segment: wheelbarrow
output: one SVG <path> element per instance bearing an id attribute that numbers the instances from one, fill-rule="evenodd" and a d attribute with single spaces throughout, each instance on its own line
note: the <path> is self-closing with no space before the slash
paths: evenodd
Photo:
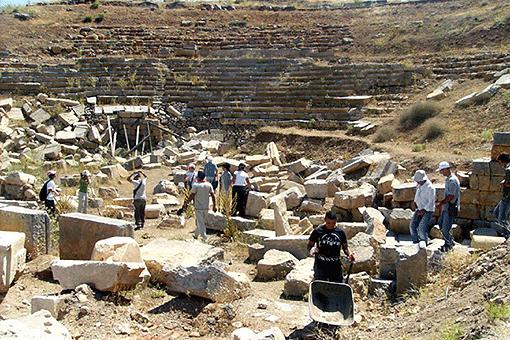
<path id="1" fill-rule="evenodd" d="M 348 285 L 349 277 L 352 271 L 353 262 L 351 262 L 346 276 L 343 283 L 339 283 L 319 280 L 311 281 L 309 288 L 309 314 L 312 320 L 320 323 L 338 326 L 351 326 L 354 322 L 354 304 L 352 288 Z"/>

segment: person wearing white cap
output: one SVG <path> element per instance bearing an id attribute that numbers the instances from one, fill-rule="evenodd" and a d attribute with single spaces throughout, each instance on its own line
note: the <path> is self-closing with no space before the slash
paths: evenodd
<path id="1" fill-rule="evenodd" d="M 191 189 L 194 182 L 196 182 L 196 178 L 197 174 L 196 171 L 196 167 L 194 163 L 191 163 L 188 165 L 188 169 L 186 173 L 185 186 L 187 189 Z"/>
<path id="2" fill-rule="evenodd" d="M 412 179 L 417 183 L 417 187 L 414 201 L 416 206 L 416 210 L 413 215 L 410 225 L 410 233 L 414 243 L 418 243 L 420 248 L 424 248 L 427 246 L 429 225 L 435 210 L 435 188 L 433 187 L 424 170 L 417 170 Z"/>
<path id="3" fill-rule="evenodd" d="M 208 156 L 206 160 L 206 162 L 204 166 L 204 170 L 206 177 L 207 182 L 211 183 L 213 190 L 216 190 L 218 183 L 217 177 L 218 173 L 218 169 L 217 165 L 213 163 L 213 159 L 212 156 Z"/>
<path id="4" fill-rule="evenodd" d="M 78 212 L 81 213 L 87 213 L 88 205 L 88 193 L 90 181 L 90 173 L 88 170 L 84 170 L 81 174 L 79 185 L 78 200 Z"/>
<path id="5" fill-rule="evenodd" d="M 445 198 L 437 203 L 437 208 L 442 209 L 438 223 L 444 238 L 445 243 L 440 250 L 446 252 L 452 249 L 454 245 L 453 239 L 451 231 L 454 219 L 457 216 L 460 209 L 460 183 L 457 177 L 452 173 L 450 164 L 444 161 L 439 163 L 437 171 L 446 177 L 445 182 Z"/>

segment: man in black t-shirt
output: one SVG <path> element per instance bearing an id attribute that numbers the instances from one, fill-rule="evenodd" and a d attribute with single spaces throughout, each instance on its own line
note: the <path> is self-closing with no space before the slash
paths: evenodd
<path id="1" fill-rule="evenodd" d="M 314 269 L 314 280 L 320 280 L 343 283 L 342 267 L 340 257 L 340 249 L 342 249 L 352 263 L 355 260 L 353 254 L 349 251 L 345 232 L 336 226 L 337 221 L 337 217 L 334 212 L 330 211 L 325 214 L 325 223 L 319 226 L 311 233 L 307 247 L 311 256 L 315 256 Z"/>

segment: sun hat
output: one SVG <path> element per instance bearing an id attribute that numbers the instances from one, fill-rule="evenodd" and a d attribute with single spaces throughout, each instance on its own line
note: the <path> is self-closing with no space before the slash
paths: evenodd
<path id="1" fill-rule="evenodd" d="M 48 176 L 55 175 L 56 175 L 56 171 L 54 170 L 49 170 L 47 173 Z"/>
<path id="2" fill-rule="evenodd" d="M 443 162 L 440 162 L 436 171 L 440 171 L 445 169 L 449 169 L 451 167 L 449 163 L 445 161 L 441 161 Z"/>
<path id="3" fill-rule="evenodd" d="M 413 178 L 414 181 L 417 182 L 421 182 L 428 179 L 428 178 L 425 171 L 423 170 L 417 170 L 414 175 Z"/>

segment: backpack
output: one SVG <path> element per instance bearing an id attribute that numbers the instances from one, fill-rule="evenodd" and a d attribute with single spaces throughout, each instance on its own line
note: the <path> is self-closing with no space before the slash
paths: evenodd
<path id="1" fill-rule="evenodd" d="M 47 195 L 48 195 L 47 190 L 47 186 L 50 180 L 47 180 L 43 185 L 39 193 L 39 200 L 43 202 L 46 201 Z"/>

